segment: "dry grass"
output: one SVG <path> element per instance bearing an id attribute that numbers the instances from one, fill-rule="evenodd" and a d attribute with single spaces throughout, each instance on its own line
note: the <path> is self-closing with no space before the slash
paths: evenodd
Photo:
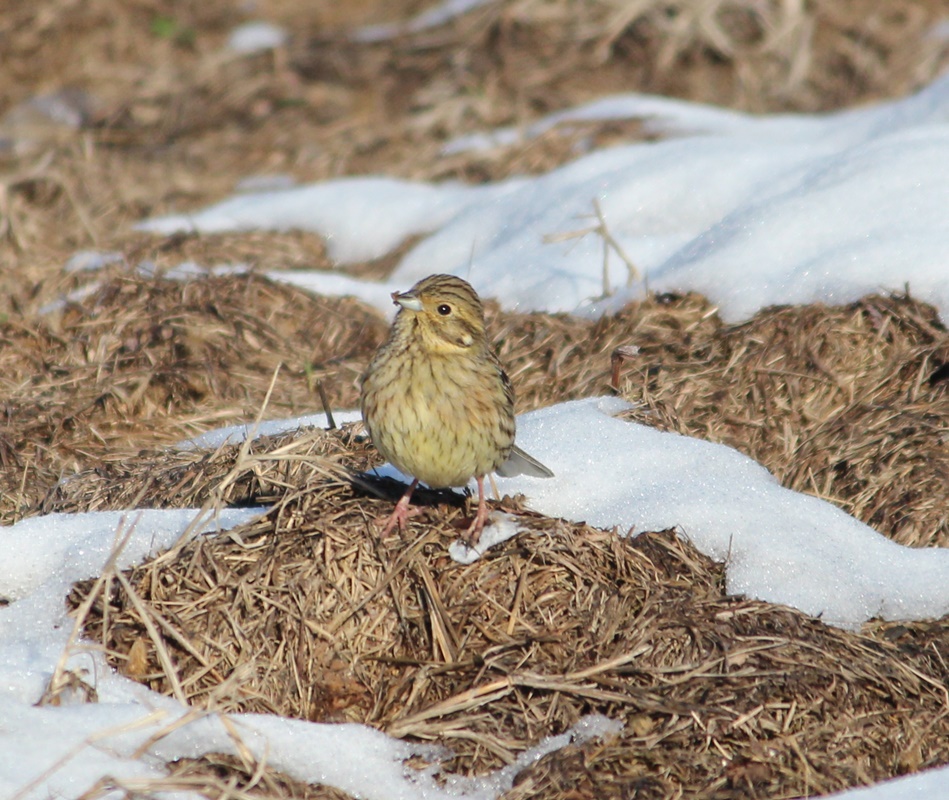
<path id="1" fill-rule="evenodd" d="M 0 79 L 0 247 L 2 311 L 51 296 L 63 261 L 78 248 L 115 249 L 132 258 L 144 239 L 129 232 L 130 224 L 148 215 L 191 209 L 224 196 L 248 175 L 287 173 L 302 181 L 377 172 L 408 177 L 482 180 L 545 170 L 576 157 L 579 147 L 641 138 L 638 124 L 611 120 L 494 151 L 447 157 L 439 154 L 446 139 L 499 125 L 525 125 L 543 114 L 614 92 L 639 91 L 670 94 L 754 111 L 821 110 L 902 95 L 925 84 L 948 64 L 946 43 L 927 32 L 949 12 L 948 0 L 880 4 L 870 0 L 817 0 L 806 4 L 752 0 L 614 2 L 610 0 L 514 0 L 492 3 L 439 28 L 370 46 L 346 38 L 353 25 L 409 17 L 422 3 L 319 3 L 271 0 L 259 14 L 286 24 L 293 34 L 287 47 L 273 53 L 239 57 L 223 49 L 229 30 L 243 20 L 229 0 L 172 3 L 46 0 L 0 10 L 0 27 L 8 69 Z M 23 125 L 22 104 L 35 95 L 69 90 L 77 125 L 57 124 L 32 112 Z M 287 248 L 288 239 L 274 236 L 264 256 L 270 269 L 302 259 L 325 263 L 316 243 Z M 210 264 L 245 246 L 243 237 L 214 237 L 200 249 Z M 254 237 L 249 237 L 245 254 L 257 255 Z"/>
<path id="2" fill-rule="evenodd" d="M 944 369 L 949 360 L 949 337 L 932 309 L 907 297 L 869 297 L 848 307 L 779 308 L 762 312 L 748 323 L 726 328 L 702 297 L 656 297 L 594 323 L 565 316 L 491 314 L 492 329 L 517 390 L 519 411 L 610 391 L 613 352 L 622 347 L 639 349 L 619 362 L 622 393 L 638 405 L 631 418 L 732 446 L 766 464 L 784 485 L 828 499 L 898 541 L 915 546 L 949 544 L 949 516 L 947 512 L 949 405 Z M 36 504 L 62 472 L 76 471 L 87 458 L 126 464 L 131 446 L 175 441 L 219 425 L 253 419 L 269 389 L 275 368 L 281 367 L 270 401 L 269 416 L 289 416 L 321 409 L 315 383 L 322 382 L 334 408 L 355 407 L 359 374 L 383 335 L 386 323 L 356 302 L 323 300 L 250 276 L 178 283 L 121 277 L 105 283 L 96 294 L 71 305 L 56 323 L 30 330 L 10 325 L 0 358 L 8 397 L 1 433 L 8 498 L 17 498 L 22 484 L 30 488 L 6 513 Z"/>
<path id="3" fill-rule="evenodd" d="M 827 499 L 903 544 L 949 546 L 949 516 L 945 494 L 949 479 L 949 381 L 949 336 L 933 308 L 907 297 L 872 296 L 845 307 L 806 306 L 766 309 L 746 324 L 726 327 L 703 298 L 667 296 L 632 305 L 616 316 L 594 323 L 545 315 L 505 317 L 500 326 L 502 357 L 518 379 L 519 397 L 526 408 L 607 391 L 611 382 L 612 354 L 621 348 L 633 348 L 618 364 L 622 394 L 640 405 L 629 418 L 735 447 L 767 466 L 785 486 Z"/>
<path id="4" fill-rule="evenodd" d="M 626 728 L 617 739 L 550 756 L 528 772 L 510 796 L 552 796 L 570 784 L 583 796 L 671 797 L 684 790 L 716 798 L 818 794 L 949 761 L 948 624 L 873 626 L 863 634 L 841 632 L 791 610 L 723 595 L 723 569 L 670 532 L 646 534 L 634 539 L 525 513 L 514 498 L 500 504 L 518 517 L 524 532 L 470 567 L 448 561 L 444 547 L 465 521 L 447 507 L 432 508 L 401 537 L 380 541 L 370 525 L 392 502 L 368 500 L 335 471 L 367 465 L 365 446 L 346 429 L 268 443 L 251 452 L 231 501 L 278 501 L 265 520 L 231 534 L 195 540 L 130 572 L 125 590 L 115 583 L 94 599 L 86 635 L 104 645 L 116 667 L 160 692 L 181 691 L 191 704 L 218 710 L 274 712 L 311 720 L 366 722 L 390 733 L 449 744 L 456 755 L 445 768 L 466 773 L 498 767 L 551 731 L 563 730 L 592 709 L 624 721 Z M 152 463 L 150 472 L 159 502 L 175 505 L 212 495 L 216 484 L 242 462 L 234 446 L 212 456 L 192 455 L 190 465 Z M 101 484 L 78 478 L 96 493 L 122 480 L 115 474 Z M 126 477 L 128 488 L 142 486 L 139 474 Z M 76 604 L 92 583 L 77 586 Z M 172 679 L 158 656 L 175 665 Z"/>
<path id="5" fill-rule="evenodd" d="M 209 452 L 157 450 L 100 460 L 47 493 L 42 511 L 263 503 L 274 507 L 263 521 L 231 535 L 197 540 L 129 572 L 126 590 L 114 582 L 93 603 L 85 632 L 105 646 L 117 668 L 159 691 L 174 691 L 202 708 L 277 712 L 312 720 L 366 722 L 394 734 L 448 743 L 457 755 L 446 768 L 467 773 L 498 766 L 551 731 L 563 730 L 591 709 L 625 721 L 620 739 L 549 756 L 526 774 L 510 796 L 551 796 L 579 785 L 582 796 L 672 797 L 685 790 L 711 797 L 788 797 L 865 783 L 949 760 L 949 627 L 946 620 L 900 625 L 868 625 L 861 635 L 837 631 L 791 610 L 723 595 L 723 570 L 669 532 L 633 539 L 526 513 L 517 498 L 505 498 L 501 507 L 519 516 L 524 533 L 467 568 L 447 560 L 445 545 L 467 521 L 458 503 L 442 492 L 422 497 L 434 506 L 415 521 L 405 538 L 378 541 L 370 522 L 389 509 L 399 489 L 353 478 L 377 461 L 357 426 L 335 431 L 306 431 Z M 645 402 L 633 415 L 650 423 L 727 441 L 787 467 L 783 479 L 830 481 L 844 505 L 874 496 L 873 509 L 895 509 L 877 527 L 894 537 L 924 530 L 914 544 L 945 542 L 943 462 L 947 407 L 943 380 L 947 340 L 931 308 L 906 298 L 871 297 L 849 307 L 769 309 L 744 326 L 724 327 L 701 297 L 658 297 L 595 323 L 545 315 L 491 317 L 525 407 L 598 392 L 609 382 L 611 350 L 634 343 L 640 352 L 623 366 L 624 391 Z M 264 369 L 241 377 L 244 390 L 259 396 L 270 383 Z M 122 315 L 132 313 L 120 291 L 105 291 L 92 306 L 107 318 L 103 297 L 115 298 Z M 266 354 L 250 340 L 233 339 L 234 357 Z M 330 311 L 321 321 L 325 336 L 343 321 Z M 849 457 L 855 477 L 847 481 L 836 464 Z M 908 432 L 906 419 L 927 420 L 919 432 Z M 354 350 L 370 349 L 372 341 L 352 341 Z M 77 588 L 76 605 L 92 584 Z M 213 288 L 227 298 L 226 280 Z"/>
<path id="6" fill-rule="evenodd" d="M 638 122 L 609 121 L 482 153 L 442 156 L 444 141 L 474 130 L 529 123 L 543 114 L 620 90 L 662 93 L 754 111 L 818 111 L 905 94 L 925 84 L 947 64 L 947 44 L 926 33 L 949 13 L 947 0 L 880 4 L 871 0 L 648 2 L 508 0 L 487 5 L 444 26 L 376 45 L 358 44 L 344 34 L 355 25 L 403 19 L 431 5 L 417 0 L 334 3 L 269 0 L 257 12 L 291 29 L 291 43 L 274 53 L 237 57 L 222 50 L 228 31 L 242 19 L 230 0 L 173 3 L 47 0 L 0 10 L 5 69 L 0 82 L 0 521 L 50 511 L 267 502 L 274 509 L 262 522 L 231 536 L 201 539 L 103 584 L 85 630 L 106 647 L 115 666 L 160 691 L 178 692 L 200 707 L 277 711 L 307 719 L 360 720 L 396 734 L 448 742 L 458 755 L 448 768 L 466 773 L 491 767 L 592 710 L 624 721 L 621 737 L 553 753 L 526 772 L 508 797 L 786 797 L 830 791 L 948 762 L 949 630 L 946 619 L 902 625 L 868 624 L 860 634 L 835 631 L 792 611 L 722 595 L 722 569 L 667 532 L 635 539 L 530 515 L 515 497 L 502 501 L 526 531 L 469 568 L 447 561 L 443 550 L 465 514 L 457 497 L 436 493 L 406 539 L 375 539 L 368 521 L 389 508 L 392 487 L 353 477 L 376 459 L 356 430 L 308 431 L 208 453 L 158 449 L 209 427 L 254 419 L 269 393 L 268 418 L 321 410 L 317 380 L 338 408 L 355 405 L 357 376 L 384 332 L 382 319 L 356 302 L 317 299 L 252 275 L 180 283 L 135 276 L 136 265 L 247 263 L 253 271 L 333 266 L 319 237 L 297 233 L 151 238 L 129 230 L 146 215 L 187 210 L 223 197 L 248 175 L 287 173 L 302 181 L 365 173 L 479 181 L 548 170 L 589 147 L 641 139 Z M 492 314 L 491 325 L 518 390 L 519 410 L 616 389 L 640 405 L 631 418 L 731 445 L 762 461 L 787 485 L 829 499 L 898 541 L 917 546 L 949 545 L 948 338 L 932 309 L 909 298 L 870 297 L 852 306 L 770 309 L 742 326 L 725 326 L 702 297 L 655 297 L 595 323 L 558 316 Z M 116 787 L 132 794 L 179 787 L 213 797 L 342 797 L 331 788 L 302 786 L 258 765 L 213 756 L 177 764 L 164 785 Z M 62 271 L 68 256 L 84 248 L 117 251 L 124 262 L 97 276 L 99 288 L 50 315 L 38 310 L 94 278 Z M 76 127 L 9 113 L 32 96 L 67 89 L 79 115 Z M 346 269 L 367 276 L 387 275 L 395 256 Z"/>
<path id="7" fill-rule="evenodd" d="M 5 412 L 0 420 L 1 514 L 9 519 L 37 502 L 62 474 L 73 473 L 91 460 L 124 461 L 141 446 L 177 441 L 212 427 L 253 419 L 263 402 L 275 372 L 279 368 L 276 391 L 270 397 L 269 413 L 273 416 L 302 414 L 321 409 L 316 383 L 322 382 L 335 407 L 351 407 L 356 403 L 358 377 L 368 357 L 384 336 L 385 322 L 354 301 L 321 300 L 250 275 L 183 282 L 120 277 L 104 281 L 95 293 L 68 305 L 61 314 L 0 324 L 0 370 Z"/>

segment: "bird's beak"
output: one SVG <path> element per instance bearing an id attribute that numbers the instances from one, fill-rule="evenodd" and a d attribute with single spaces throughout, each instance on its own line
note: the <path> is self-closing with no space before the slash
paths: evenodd
<path id="1" fill-rule="evenodd" d="M 402 293 L 392 292 L 391 296 L 395 304 L 403 308 L 411 311 L 420 312 L 424 309 L 421 300 L 410 291 Z"/>

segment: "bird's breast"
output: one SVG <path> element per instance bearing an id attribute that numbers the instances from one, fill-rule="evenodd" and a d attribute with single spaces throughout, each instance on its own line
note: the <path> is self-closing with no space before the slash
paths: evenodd
<path id="1" fill-rule="evenodd" d="M 390 358 L 370 368 L 364 383 L 363 412 L 373 440 L 382 454 L 403 471 L 434 487 L 465 485 L 472 477 L 492 472 L 505 460 L 514 442 L 514 421 L 513 404 L 502 380 L 500 371 L 490 357 L 472 358 L 456 355 L 442 357 L 409 348 L 398 358 Z"/>

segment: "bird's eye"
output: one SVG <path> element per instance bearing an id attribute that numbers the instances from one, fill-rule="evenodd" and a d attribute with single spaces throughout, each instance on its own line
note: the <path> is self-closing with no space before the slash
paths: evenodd
<path id="1" fill-rule="evenodd" d="M 446 304 L 440 304 L 437 308 L 438 313 L 443 316 L 448 316 L 452 310 L 450 305 Z"/>

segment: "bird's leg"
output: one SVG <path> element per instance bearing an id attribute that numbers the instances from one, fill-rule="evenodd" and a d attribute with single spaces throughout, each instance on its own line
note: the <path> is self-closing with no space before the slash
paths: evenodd
<path id="1" fill-rule="evenodd" d="M 397 527 L 401 530 L 405 529 L 407 519 L 411 514 L 409 507 L 411 497 L 419 481 L 418 479 L 414 479 L 397 503 L 393 512 L 386 521 L 383 528 L 380 533 L 380 537 L 383 538 L 387 536 Z"/>
<path id="2" fill-rule="evenodd" d="M 479 499 L 477 512 L 473 521 L 462 538 L 465 543 L 469 548 L 477 545 L 483 529 L 488 517 L 488 509 L 485 497 L 483 476 L 477 476 L 476 479 L 478 487 Z"/>

